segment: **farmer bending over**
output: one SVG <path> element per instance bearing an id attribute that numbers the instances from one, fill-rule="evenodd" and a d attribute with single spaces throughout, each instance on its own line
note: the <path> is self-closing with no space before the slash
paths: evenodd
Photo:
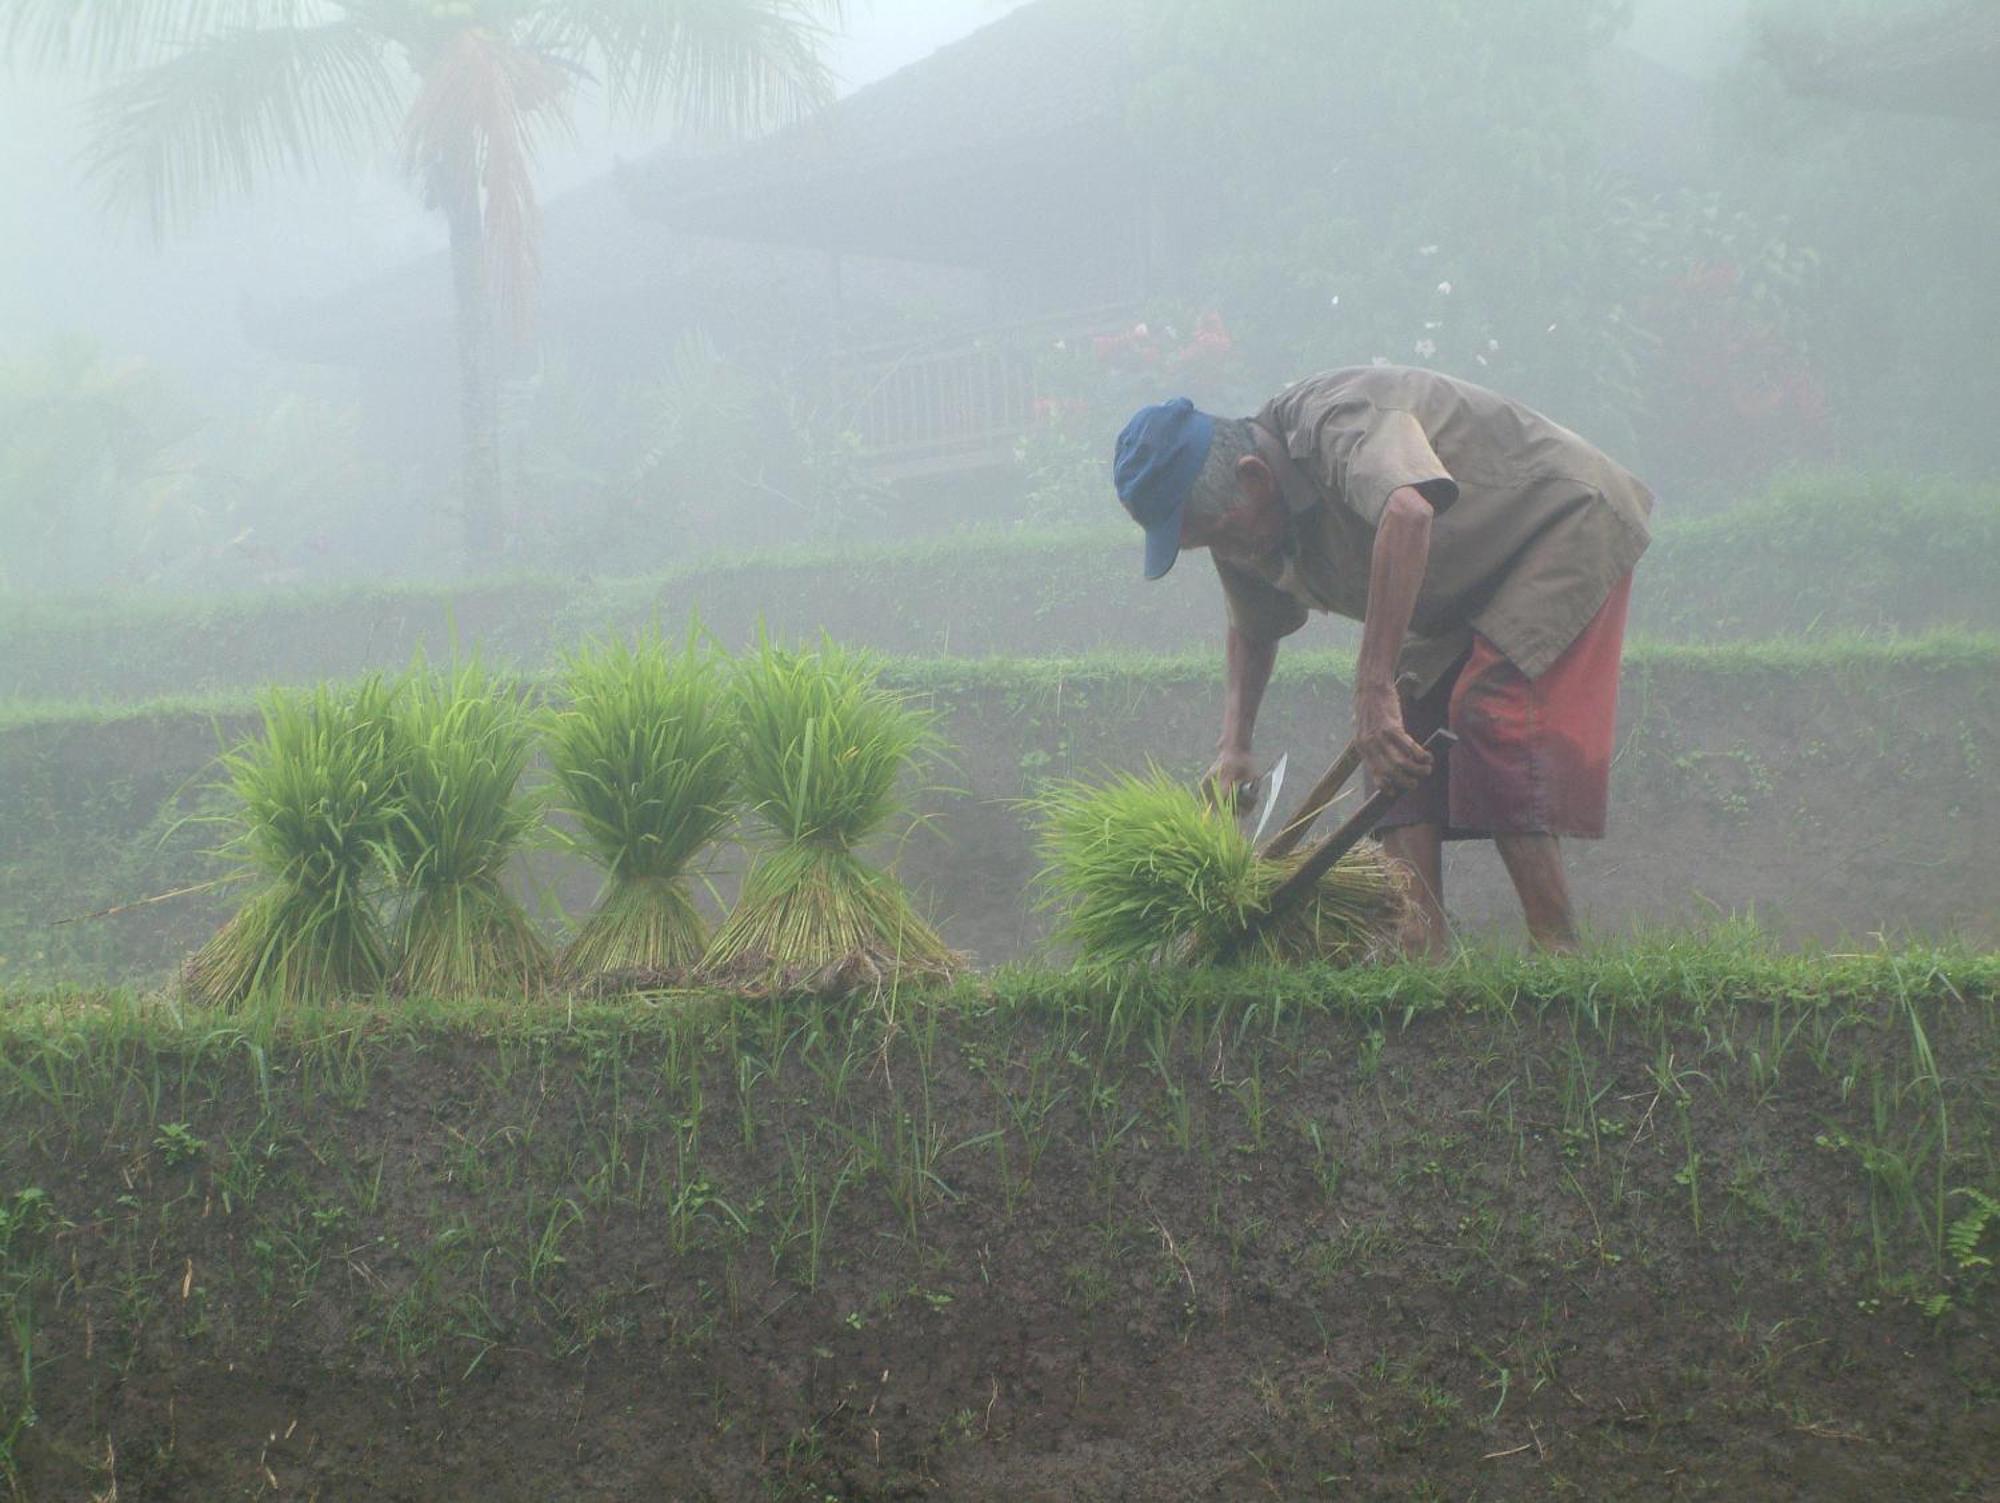
<path id="1" fill-rule="evenodd" d="M 1385 848 L 1416 875 L 1417 919 L 1406 948 L 1438 957 L 1448 940 L 1442 905 L 1442 841 L 1494 839 L 1537 945 L 1572 948 L 1577 936 L 1558 838 L 1600 838 L 1604 827 L 1623 635 L 1632 569 L 1647 545 L 1651 494 L 1641 482 L 1575 434 L 1494 392 L 1427 370 L 1371 366 L 1312 377 L 1278 394 L 1253 419 L 1213 419 L 1182 398 L 1140 410 L 1118 438 L 1114 475 L 1121 502 L 1146 531 L 1145 577 L 1163 577 L 1184 549 L 1210 550 L 1228 608 L 1226 697 L 1213 785 L 1227 797 L 1255 782 L 1251 734 L 1281 641 L 1316 608 L 1364 622 L 1354 688 L 1355 735 L 1370 781 L 1404 793 L 1382 825 Z M 1418 743 L 1445 725 L 1460 743 L 1434 760 Z"/>

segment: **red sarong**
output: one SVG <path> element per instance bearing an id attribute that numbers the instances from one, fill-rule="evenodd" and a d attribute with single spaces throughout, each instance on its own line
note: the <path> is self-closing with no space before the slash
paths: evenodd
<path id="1" fill-rule="evenodd" d="M 1448 839 L 1489 838 L 1495 834 L 1538 833 L 1593 840 L 1604 835 L 1624 630 L 1631 582 L 1629 573 L 1611 592 L 1589 624 L 1542 676 L 1531 681 L 1488 641 L 1475 633 L 1468 655 L 1420 699 L 1403 701 L 1406 731 L 1420 742 L 1440 726 L 1448 726 L 1461 740 L 1441 756 L 1432 775 L 1393 806 L 1382 828 L 1437 823 Z"/>

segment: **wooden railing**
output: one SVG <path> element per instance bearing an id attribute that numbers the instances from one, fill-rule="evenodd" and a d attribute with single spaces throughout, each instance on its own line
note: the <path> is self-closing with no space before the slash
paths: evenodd
<path id="1" fill-rule="evenodd" d="M 1039 359 L 1060 341 L 1085 346 L 1096 336 L 1128 329 L 1137 315 L 1132 308 L 1099 309 L 922 343 L 840 352 L 831 361 L 831 398 L 840 422 L 860 437 L 864 457 L 885 476 L 911 476 L 954 472 L 1005 463 L 1034 419 L 1041 390 L 1037 376 Z"/>

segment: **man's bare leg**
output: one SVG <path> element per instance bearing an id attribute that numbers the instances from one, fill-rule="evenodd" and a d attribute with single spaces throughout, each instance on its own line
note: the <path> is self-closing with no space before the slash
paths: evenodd
<path id="1" fill-rule="evenodd" d="M 1434 823 L 1393 827 L 1381 837 L 1386 854 L 1408 867 L 1413 875 L 1413 916 L 1402 937 L 1402 947 L 1406 957 L 1442 960 L 1447 956 L 1449 935 L 1442 903 L 1442 828 Z"/>
<path id="2" fill-rule="evenodd" d="M 1578 948 L 1578 936 L 1558 838 L 1547 834 L 1496 835 L 1495 844 L 1516 889 L 1533 943 L 1541 949 L 1568 952 Z"/>

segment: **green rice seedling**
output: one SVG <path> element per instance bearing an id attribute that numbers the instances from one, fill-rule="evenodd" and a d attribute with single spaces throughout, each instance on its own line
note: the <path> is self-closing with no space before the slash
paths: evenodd
<path id="1" fill-rule="evenodd" d="M 955 970 L 956 958 L 914 908 L 900 882 L 858 856 L 855 848 L 884 829 L 901 808 L 899 788 L 907 772 L 938 745 L 930 719 L 879 682 L 876 660 L 824 639 L 813 651 L 784 650 L 766 641 L 738 667 L 734 696 L 746 803 L 772 843 L 751 862 L 738 904 L 715 938 L 704 963 L 711 974 L 766 981 L 790 977 L 831 991 L 876 987 L 899 975 L 941 978 Z"/>
<path id="2" fill-rule="evenodd" d="M 517 789 L 534 748 L 534 722 L 515 685 L 470 663 L 444 675 L 416 675 L 401 709 L 392 743 L 399 801 L 387 847 L 405 898 L 399 926 L 400 962 L 395 979 L 399 989 L 412 994 L 445 997 L 514 994 L 534 984 L 548 970 L 548 949 L 518 900 L 502 886 L 507 863 L 536 824 L 537 810 Z"/>
<path id="3" fill-rule="evenodd" d="M 598 905 L 563 955 L 564 970 L 582 980 L 618 972 L 680 972 L 700 962 L 707 934 L 688 887 L 693 859 L 717 836 L 732 815 L 735 771 L 733 728 L 717 658 L 692 629 L 681 646 L 671 647 L 656 635 L 588 647 L 567 659 L 562 677 L 563 706 L 548 717 L 544 738 L 554 784 L 554 807 L 570 820 L 569 843 L 604 869 L 606 882 Z"/>
<path id="4" fill-rule="evenodd" d="M 190 999 L 231 1008 L 258 994 L 286 1003 L 380 989 L 387 971 L 387 950 L 373 900 L 387 840 L 399 813 L 389 748 L 399 687 L 377 676 L 347 690 L 270 691 L 262 699 L 263 734 L 222 759 L 228 786 L 239 803 L 235 834 L 221 849 L 239 862 L 244 876 L 262 879 L 264 885 L 184 967 L 183 984 Z"/>
<path id="5" fill-rule="evenodd" d="M 1087 964 L 1115 967 L 1157 963 L 1183 950 L 1197 960 L 1233 943 L 1297 861 L 1263 862 L 1230 815 L 1210 808 L 1195 792 L 1155 768 L 1144 775 L 1122 774 L 1104 786 L 1059 781 L 1030 804 L 1039 813 L 1042 905 L 1061 911 L 1058 937 L 1074 946 Z M 1248 960 L 1352 962 L 1374 952 L 1402 920 L 1406 890 L 1398 873 L 1374 845 L 1362 845 L 1335 864 L 1313 897 L 1266 932 L 1241 958 Z"/>

